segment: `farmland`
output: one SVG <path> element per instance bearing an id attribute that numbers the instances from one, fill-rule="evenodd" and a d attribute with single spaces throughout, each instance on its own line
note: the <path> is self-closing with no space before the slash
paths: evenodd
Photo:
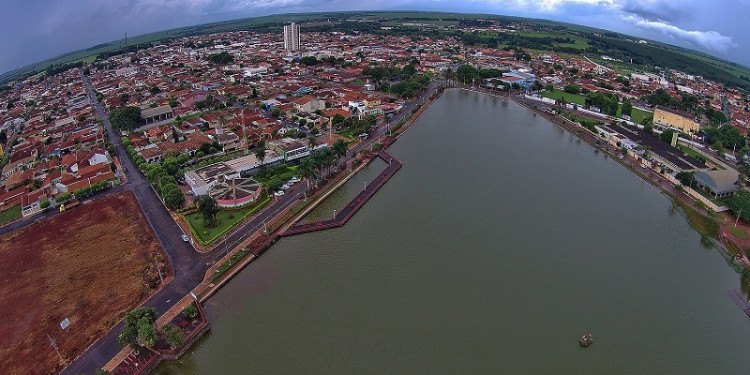
<path id="1" fill-rule="evenodd" d="M 170 273 L 170 267 L 132 192 L 125 192 L 71 210 L 5 235 L 0 242 L 0 304 L 4 311 L 4 323 L 0 328 L 0 374 L 43 374 L 56 373 L 62 365 L 48 341 L 47 333 L 55 340 L 61 355 L 69 361 L 81 353 L 93 342 L 122 318 L 126 310 L 133 308 L 153 292 L 159 281 L 157 262 L 165 275 Z M 71 325 L 63 331 L 59 325 L 67 317 Z"/>

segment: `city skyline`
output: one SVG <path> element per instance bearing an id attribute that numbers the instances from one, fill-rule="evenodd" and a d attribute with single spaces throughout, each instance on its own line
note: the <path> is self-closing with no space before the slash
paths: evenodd
<path id="1" fill-rule="evenodd" d="M 157 31 L 200 24 L 276 14 L 323 11 L 408 10 L 480 13 L 537 18 L 578 24 L 610 30 L 692 49 L 750 67 L 750 37 L 744 32 L 741 18 L 750 0 L 739 0 L 719 5 L 690 0 L 677 5 L 665 0 L 479 0 L 457 4 L 436 0 L 398 0 L 386 3 L 369 0 L 354 2 L 331 0 L 197 0 L 183 1 L 132 0 L 125 2 L 101 2 L 92 0 L 42 1 L 32 3 L 7 2 L 0 5 L 0 13 L 6 18 L 0 24 L 0 42 L 8 50 L 0 59 L 0 74 L 15 69 L 69 52 L 121 39 L 126 33 L 131 37 Z M 711 14 L 711 17 L 700 17 L 701 14 Z"/>

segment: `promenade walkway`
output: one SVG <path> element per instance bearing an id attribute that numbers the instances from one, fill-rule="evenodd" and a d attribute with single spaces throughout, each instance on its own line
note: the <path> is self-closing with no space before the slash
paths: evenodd
<path id="1" fill-rule="evenodd" d="M 295 224 L 289 227 L 281 236 L 289 236 L 339 227 L 344 225 L 387 181 L 392 176 L 402 167 L 402 163 L 382 150 L 378 155 L 381 159 L 388 163 L 388 167 L 382 172 L 370 183 L 341 210 L 335 218 L 311 223 Z"/>

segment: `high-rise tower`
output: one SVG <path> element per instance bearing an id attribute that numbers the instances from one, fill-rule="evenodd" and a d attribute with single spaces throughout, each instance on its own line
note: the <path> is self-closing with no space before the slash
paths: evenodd
<path id="1" fill-rule="evenodd" d="M 292 22 L 291 25 L 284 26 L 284 48 L 289 51 L 296 51 L 300 49 L 300 26 Z"/>

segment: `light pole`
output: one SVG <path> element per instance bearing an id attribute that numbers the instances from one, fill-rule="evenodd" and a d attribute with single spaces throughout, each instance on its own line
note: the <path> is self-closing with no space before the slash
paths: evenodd
<path id="1" fill-rule="evenodd" d="M 337 211 L 335 208 L 333 211 L 333 220 L 337 219 L 336 218 L 336 215 Z"/>
<path id="2" fill-rule="evenodd" d="M 364 190 L 368 189 L 367 188 L 367 181 L 365 181 L 364 184 Z"/>
<path id="3" fill-rule="evenodd" d="M 736 227 L 742 211 L 742 209 L 740 209 L 737 215 L 734 226 Z"/>

